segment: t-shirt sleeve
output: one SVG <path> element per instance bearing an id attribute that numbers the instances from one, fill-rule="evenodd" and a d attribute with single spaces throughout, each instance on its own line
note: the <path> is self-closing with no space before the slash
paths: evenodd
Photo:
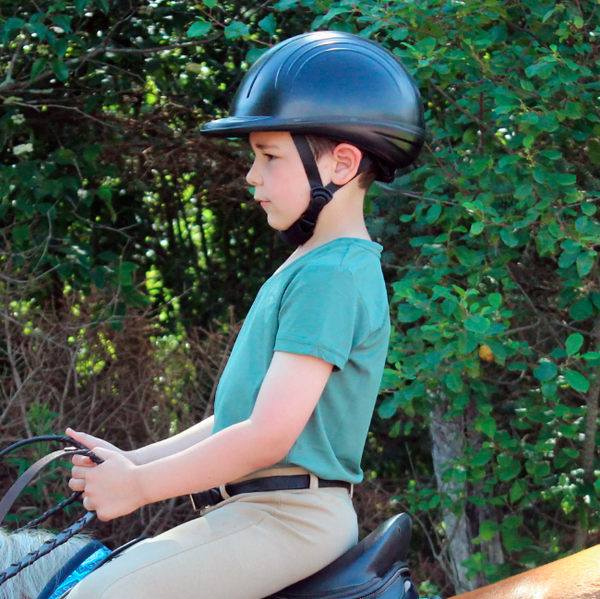
<path id="1" fill-rule="evenodd" d="M 346 363 L 352 349 L 360 304 L 360 298 L 351 272 L 340 267 L 320 266 L 303 269 L 294 277 L 283 295 L 280 309 L 278 330 L 274 350 L 314 356 L 323 359 L 341 370 Z"/>

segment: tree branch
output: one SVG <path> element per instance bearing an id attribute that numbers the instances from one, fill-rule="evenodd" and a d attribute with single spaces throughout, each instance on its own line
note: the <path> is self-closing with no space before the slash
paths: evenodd
<path id="1" fill-rule="evenodd" d="M 106 48 L 106 54 L 148 54 L 157 53 L 174 49 L 192 46 L 202 45 L 213 42 L 221 38 L 223 34 L 219 33 L 210 38 L 170 44 L 151 48 Z"/>

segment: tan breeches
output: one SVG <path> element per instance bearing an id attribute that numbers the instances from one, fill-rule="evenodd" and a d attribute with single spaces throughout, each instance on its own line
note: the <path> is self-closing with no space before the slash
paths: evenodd
<path id="1" fill-rule="evenodd" d="M 305 490 L 252 493 L 235 496 L 210 509 L 204 516 L 185 523 L 154 538 L 143 541 L 87 577 L 74 588 L 68 599 L 260 599 L 312 574 L 334 560 L 357 542 L 357 520 L 348 491 L 341 487 Z"/>

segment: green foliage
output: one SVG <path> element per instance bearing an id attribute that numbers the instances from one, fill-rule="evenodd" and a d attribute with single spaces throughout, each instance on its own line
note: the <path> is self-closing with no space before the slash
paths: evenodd
<path id="1" fill-rule="evenodd" d="M 0 100 L 5 108 L 0 115 L 0 234 L 8 251 L 0 257 L 0 266 L 28 270 L 48 281 L 40 302 L 64 303 L 65 288 L 91 295 L 95 290 L 114 291 L 119 297 L 96 316 L 117 326 L 128 309 L 146 307 L 161 311 L 164 324 L 175 331 L 177 321 L 205 326 L 215 317 L 226 318 L 230 304 L 242 315 L 282 252 L 258 207 L 249 199 L 244 178 L 248 152 L 245 147 L 199 140 L 198 128 L 204 120 L 221 116 L 230 102 L 232 91 L 247 65 L 271 44 L 278 26 L 272 9 L 249 9 L 239 2 L 190 5 L 178 2 L 142 3 L 133 8 L 121 2 L 57 2 L 48 0 L 38 3 L 6 2 L 0 20 Z M 283 36 L 294 35 L 303 22 L 301 18 L 290 31 L 280 27 Z"/>
<path id="2" fill-rule="evenodd" d="M 507 563 L 533 566 L 571 549 L 574 529 L 598 531 L 600 483 L 594 438 L 586 434 L 587 403 L 598 393 L 600 302 L 598 278 L 600 175 L 599 28 L 593 3 L 499 0 L 452 2 L 288 0 L 261 6 L 232 1 L 138 3 L 135 7 L 116 0 L 21 3 L 9 0 L 1 15 L 0 152 L 0 229 L 5 249 L 0 258 L 3 270 L 42 273 L 47 283 L 36 299 L 42 304 L 59 306 L 70 289 L 89 297 L 97 290 L 114 291 L 116 299 L 93 314 L 117 327 L 129 309 L 143 307 L 161 311 L 162 323 L 173 331 L 223 317 L 231 304 L 243 316 L 261 283 L 283 254 L 243 187 L 245 147 L 199 140 L 196 128 L 205 120 L 224 115 L 243 72 L 268 46 L 311 28 L 350 31 L 378 41 L 398 56 L 415 76 L 425 100 L 428 137 L 424 158 L 392 184 L 372 188 L 371 236 L 385 245 L 394 327 L 382 394 L 364 462 L 374 476 L 401 481 L 397 500 L 429 526 L 432 539 L 442 528 L 442 510 L 488 513 L 476 523 L 471 574 L 493 578 L 508 572 L 490 565 L 484 546 L 500 538 Z M 445 469 L 444 481 L 462 490 L 458 499 L 440 491 L 432 472 L 428 428 L 431 411 L 447 404 L 446 422 L 465 421 L 465 451 Z M 593 461 L 583 463 L 591 445 Z"/>

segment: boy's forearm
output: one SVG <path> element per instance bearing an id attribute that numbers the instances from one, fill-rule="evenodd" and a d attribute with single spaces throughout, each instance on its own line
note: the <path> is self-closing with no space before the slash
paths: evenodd
<path id="1" fill-rule="evenodd" d="M 177 453 L 140 466 L 135 470 L 133 483 L 140 505 L 201 491 L 227 483 L 272 465 L 284 459 L 301 433 L 314 410 L 332 371 L 333 365 L 315 357 L 276 351 L 260 390 L 250 418 L 228 427 Z"/>
<path id="2" fill-rule="evenodd" d="M 276 463 L 285 456 L 287 450 L 269 442 L 251 422 L 247 420 L 227 428 L 196 445 L 178 453 L 141 466 L 138 471 L 140 492 L 145 504 L 200 491 L 221 485 Z"/>
<path id="3" fill-rule="evenodd" d="M 214 416 L 211 416 L 180 433 L 174 436 L 141 448 L 128 452 L 128 457 L 136 464 L 141 466 L 183 451 L 203 441 L 211 435 L 214 425 Z"/>

